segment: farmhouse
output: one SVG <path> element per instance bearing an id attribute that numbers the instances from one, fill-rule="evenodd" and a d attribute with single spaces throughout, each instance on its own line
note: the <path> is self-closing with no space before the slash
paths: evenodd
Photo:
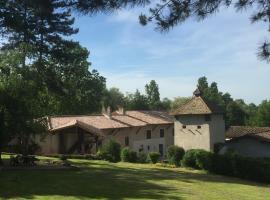
<path id="1" fill-rule="evenodd" d="M 106 112 L 104 110 L 102 115 L 74 116 L 52 116 L 47 118 L 49 135 L 47 132 L 39 144 L 41 147 L 41 154 L 50 154 L 59 153 L 63 154 L 82 153 L 95 153 L 99 147 L 109 139 L 114 139 L 123 146 L 129 147 L 138 152 L 146 152 L 155 151 L 159 152 L 163 156 L 167 147 L 173 144 L 173 118 L 164 112 L 154 111 L 125 111 L 121 109 L 111 114 L 109 107 Z M 40 139 L 36 139 L 36 141 L 40 141 Z"/>
<path id="2" fill-rule="evenodd" d="M 129 147 L 135 151 L 147 153 L 153 151 L 159 152 L 162 156 L 166 155 L 167 147 L 174 144 L 183 147 L 185 150 L 195 148 L 204 149 L 209 151 L 213 151 L 216 144 L 225 143 L 225 128 L 222 110 L 217 106 L 210 103 L 203 99 L 198 88 L 194 93 L 193 98 L 188 102 L 171 114 L 159 111 L 126 111 L 122 108 L 117 111 L 112 113 L 110 108 L 104 109 L 101 115 L 69 116 L 51 116 L 47 117 L 48 133 L 35 139 L 41 147 L 41 154 L 53 154 L 57 153 L 66 154 L 81 153 L 79 154 L 90 153 L 95 153 L 107 140 L 112 139 L 120 143 L 122 147 Z"/>
<path id="3" fill-rule="evenodd" d="M 254 157 L 270 157 L 270 127 L 258 127 L 238 126 L 231 126 L 226 132 L 226 145 L 221 149 L 221 153 L 223 153 L 227 151 L 228 150 L 232 150 L 243 156 Z"/>

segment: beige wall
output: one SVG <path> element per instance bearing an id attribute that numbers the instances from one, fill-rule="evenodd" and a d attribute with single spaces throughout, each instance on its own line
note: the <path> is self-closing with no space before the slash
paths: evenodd
<path id="1" fill-rule="evenodd" d="M 125 137 L 129 137 L 129 144 L 128 146 L 132 149 L 138 153 L 141 148 L 143 149 L 142 151 L 146 153 L 151 151 L 155 151 L 158 152 L 159 150 L 159 144 L 163 144 L 163 151 L 165 156 L 167 149 L 168 146 L 173 145 L 174 140 L 173 139 L 173 124 L 170 125 L 149 125 L 145 127 L 137 127 L 120 129 L 117 131 L 111 132 L 113 131 L 105 131 L 105 135 L 108 135 L 104 138 L 103 143 L 105 143 L 109 138 L 113 139 L 119 143 L 120 143 L 122 147 L 125 147 Z M 151 139 L 146 139 L 146 134 L 147 130 L 151 130 Z M 164 129 L 164 137 L 160 139 L 160 129 Z"/>
<path id="2" fill-rule="evenodd" d="M 35 141 L 39 146 L 40 144 L 41 150 L 40 154 L 55 154 L 59 152 L 59 135 L 57 134 L 46 133 L 46 135 L 36 135 L 35 137 Z"/>
<path id="3" fill-rule="evenodd" d="M 175 145 L 182 147 L 186 150 L 191 149 L 204 149 L 208 151 L 213 151 L 214 144 L 220 142 L 225 142 L 225 126 L 224 121 L 222 115 L 211 115 L 211 121 L 206 121 L 204 115 L 182 115 L 176 117 L 175 124 L 174 123 L 175 130 L 175 134 L 174 141 Z M 186 128 L 183 127 L 185 124 Z"/>
<path id="4" fill-rule="evenodd" d="M 223 115 L 219 115 L 215 114 L 217 115 L 212 115 L 212 119 L 209 124 L 210 124 L 210 148 L 212 152 L 214 149 L 214 145 L 217 143 L 225 143 L 225 122 L 223 118 Z"/>

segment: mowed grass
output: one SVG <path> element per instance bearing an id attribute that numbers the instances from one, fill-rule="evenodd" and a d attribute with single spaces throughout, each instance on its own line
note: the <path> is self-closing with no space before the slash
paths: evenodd
<path id="1" fill-rule="evenodd" d="M 235 178 L 213 175 L 200 171 L 190 170 L 182 168 L 174 169 L 164 168 L 149 164 L 111 163 L 104 161 L 72 160 L 74 164 L 80 166 L 81 170 L 55 170 L 47 171 L 35 170 L 0 171 L 0 199 L 97 199 L 168 199 L 183 200 L 187 199 L 196 200 L 264 200 L 270 199 L 270 185 L 256 183 Z"/>

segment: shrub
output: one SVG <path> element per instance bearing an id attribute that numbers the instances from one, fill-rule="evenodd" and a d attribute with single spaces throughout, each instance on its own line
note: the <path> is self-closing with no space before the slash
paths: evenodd
<path id="1" fill-rule="evenodd" d="M 204 150 L 197 150 L 195 154 L 196 160 L 196 166 L 198 169 L 211 170 L 212 168 L 212 153 Z"/>
<path id="2" fill-rule="evenodd" d="M 139 154 L 138 152 L 137 158 L 137 162 L 140 163 L 147 163 L 147 154 L 146 154 L 142 152 L 140 152 Z"/>
<path id="3" fill-rule="evenodd" d="M 184 156 L 182 162 L 184 166 L 191 167 L 197 169 L 201 169 L 208 170 L 212 169 L 212 153 L 202 149 L 190 149 L 192 150 L 188 150 Z"/>
<path id="4" fill-rule="evenodd" d="M 180 161 L 181 161 L 185 153 L 184 149 L 180 147 L 173 145 L 171 146 L 169 146 L 168 149 L 167 156 L 170 164 L 175 164 L 173 165 L 178 166 L 180 165 Z"/>
<path id="5" fill-rule="evenodd" d="M 136 152 L 129 149 L 129 148 L 126 147 L 122 149 L 121 154 L 121 160 L 124 162 L 128 162 L 135 163 L 137 160 L 137 154 Z"/>
<path id="6" fill-rule="evenodd" d="M 129 152 L 130 152 L 129 148 L 125 147 L 127 148 L 123 148 L 121 151 L 121 161 L 125 162 L 129 162 Z"/>
<path id="7" fill-rule="evenodd" d="M 183 155 L 182 164 L 187 167 L 198 168 L 196 164 L 196 149 L 189 149 L 191 150 L 187 150 L 184 156 Z"/>
<path id="8" fill-rule="evenodd" d="M 156 164 L 160 156 L 160 153 L 156 152 L 150 152 L 148 155 L 148 159 L 149 159 L 151 163 Z"/>
<path id="9" fill-rule="evenodd" d="M 104 144 L 100 150 L 100 154 L 101 158 L 110 162 L 116 162 L 120 161 L 120 154 L 121 148 L 120 144 L 119 144 L 113 140 L 110 140 L 108 141 Z"/>

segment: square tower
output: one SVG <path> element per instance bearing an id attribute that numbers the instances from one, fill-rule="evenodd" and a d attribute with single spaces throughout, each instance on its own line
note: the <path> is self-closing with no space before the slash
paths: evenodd
<path id="1" fill-rule="evenodd" d="M 225 124 L 222 109 L 218 106 L 206 100 L 201 96 L 201 92 L 197 89 L 196 89 L 192 98 L 192 99 L 171 114 L 175 117 L 174 130 L 175 131 L 174 138 L 174 144 L 178 146 L 182 147 L 186 150 L 191 149 L 203 149 L 209 151 L 214 151 L 215 144 L 225 143 Z"/>

